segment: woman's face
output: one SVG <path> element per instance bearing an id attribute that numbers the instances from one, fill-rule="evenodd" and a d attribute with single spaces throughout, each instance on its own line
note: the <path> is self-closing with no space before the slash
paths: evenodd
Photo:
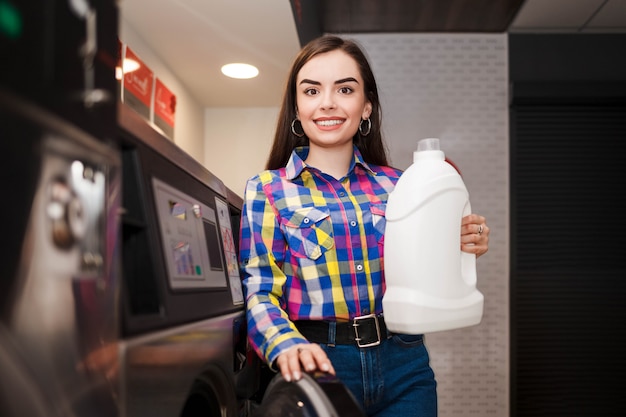
<path id="1" fill-rule="evenodd" d="M 300 69 L 296 79 L 296 100 L 298 116 L 302 124 L 303 129 L 310 142 L 311 146 L 332 147 L 344 145 L 351 143 L 361 120 L 369 118 L 372 110 L 371 104 L 366 98 L 363 82 L 356 62 L 349 55 L 342 51 L 336 50 L 315 56 Z"/>

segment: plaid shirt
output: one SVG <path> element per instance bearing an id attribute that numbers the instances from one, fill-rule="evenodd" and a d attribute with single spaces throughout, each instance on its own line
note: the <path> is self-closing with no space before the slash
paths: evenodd
<path id="1" fill-rule="evenodd" d="M 241 223 L 240 258 L 246 296 L 249 338 L 255 350 L 271 364 L 280 353 L 298 343 L 307 342 L 292 323 L 296 320 L 315 320 L 346 321 L 356 316 L 382 312 L 382 298 L 385 288 L 383 273 L 383 240 L 385 225 L 384 213 L 388 196 L 399 179 L 401 171 L 392 168 L 366 164 L 356 146 L 348 175 L 339 181 L 305 164 L 308 147 L 294 149 L 286 168 L 265 171 L 247 181 Z"/>

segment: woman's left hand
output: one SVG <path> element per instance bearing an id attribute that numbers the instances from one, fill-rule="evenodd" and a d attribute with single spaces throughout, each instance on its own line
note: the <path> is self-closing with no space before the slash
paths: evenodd
<path id="1" fill-rule="evenodd" d="M 487 252 L 488 248 L 489 236 L 490 230 L 486 223 L 485 217 L 475 214 L 470 214 L 462 218 L 461 231 L 461 250 L 468 253 L 474 253 L 478 257 Z"/>

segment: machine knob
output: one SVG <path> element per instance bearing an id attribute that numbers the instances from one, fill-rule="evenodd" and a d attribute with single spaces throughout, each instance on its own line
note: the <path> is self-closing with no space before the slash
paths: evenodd
<path id="1" fill-rule="evenodd" d="M 87 221 L 83 205 L 79 198 L 75 195 L 66 182 L 62 179 L 55 179 L 50 186 L 50 199 L 47 206 L 47 215 L 51 222 L 51 229 L 52 239 L 55 245 L 63 249 L 68 249 L 77 241 L 83 238 L 87 229 Z"/>

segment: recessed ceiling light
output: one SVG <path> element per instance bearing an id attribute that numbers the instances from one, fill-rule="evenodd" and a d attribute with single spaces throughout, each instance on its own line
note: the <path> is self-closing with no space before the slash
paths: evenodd
<path id="1" fill-rule="evenodd" d="M 223 74 L 231 78 L 244 79 L 254 78 L 259 74 L 259 70 L 255 67 L 251 65 L 247 64 L 239 63 L 233 63 L 222 66 L 221 70 Z"/>

